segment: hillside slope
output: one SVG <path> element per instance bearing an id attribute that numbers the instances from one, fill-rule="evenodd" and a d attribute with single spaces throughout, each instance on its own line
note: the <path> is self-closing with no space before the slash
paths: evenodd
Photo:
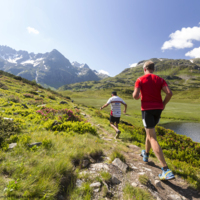
<path id="1" fill-rule="evenodd" d="M 189 138 L 178 135 L 171 131 L 157 126 L 158 139 L 164 151 L 169 166 L 176 175 L 176 180 L 165 182 L 156 182 L 157 176 L 160 172 L 160 167 L 152 151 L 149 166 L 144 166 L 139 155 L 141 150 L 140 147 L 144 147 L 145 136 L 144 129 L 124 122 L 120 123 L 119 127 L 122 132 L 118 141 L 114 139 L 114 133 L 108 122 L 108 115 L 94 108 L 75 104 L 70 99 L 50 90 L 45 89 L 34 82 L 19 78 L 7 73 L 0 73 L 0 101 L 1 105 L 0 128 L 0 196 L 13 199 L 71 199 L 75 200 L 82 199 L 104 199 L 108 198 L 115 199 L 167 199 L 176 197 L 180 199 L 199 199 L 200 177 L 200 144 L 194 142 Z M 115 158 L 119 158 L 129 167 L 124 171 L 112 162 Z M 95 183 L 95 186 L 90 184 Z"/>
<path id="2" fill-rule="evenodd" d="M 188 89 L 198 89 L 200 86 L 200 66 L 199 59 L 186 60 L 182 59 L 159 59 L 153 58 L 151 59 L 155 64 L 155 74 L 165 78 L 170 87 L 174 91 L 184 91 Z M 128 68 L 122 71 L 121 73 L 114 77 L 110 77 L 99 81 L 94 81 L 78 83 L 65 85 L 58 89 L 61 91 L 68 90 L 78 91 L 95 90 L 101 90 L 110 89 L 114 90 L 119 91 L 128 97 L 132 94 L 134 88 L 134 84 L 137 78 L 143 75 L 143 65 L 145 60 L 138 62 L 136 67 L 132 68 Z"/>

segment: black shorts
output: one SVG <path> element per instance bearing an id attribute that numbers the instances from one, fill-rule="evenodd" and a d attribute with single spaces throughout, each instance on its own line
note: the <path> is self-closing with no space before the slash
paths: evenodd
<path id="1" fill-rule="evenodd" d="M 161 109 L 158 109 L 154 110 L 148 110 L 142 111 L 142 116 L 143 124 L 145 128 L 153 128 L 158 124 L 162 111 Z"/>
<path id="2" fill-rule="evenodd" d="M 119 124 L 120 118 L 121 117 L 115 117 L 110 115 L 110 122 L 114 123 L 115 121 L 118 125 Z"/>

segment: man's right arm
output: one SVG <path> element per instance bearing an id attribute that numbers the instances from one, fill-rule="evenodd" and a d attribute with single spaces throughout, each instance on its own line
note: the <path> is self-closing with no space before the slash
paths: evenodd
<path id="1" fill-rule="evenodd" d="M 162 91 L 164 91 L 166 95 L 164 100 L 163 103 L 164 109 L 162 110 L 164 110 L 166 105 L 170 100 L 173 94 L 172 93 L 169 87 L 168 86 L 164 86 L 162 89 Z"/>

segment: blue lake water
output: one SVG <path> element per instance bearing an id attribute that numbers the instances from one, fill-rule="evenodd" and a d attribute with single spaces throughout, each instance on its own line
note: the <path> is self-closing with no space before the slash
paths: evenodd
<path id="1" fill-rule="evenodd" d="M 170 123 L 162 125 L 159 125 L 165 128 L 170 129 L 174 131 L 178 134 L 182 135 L 186 135 L 186 136 L 191 138 L 192 140 L 196 142 L 200 142 L 200 123 L 185 123 L 173 122 L 175 123 Z"/>

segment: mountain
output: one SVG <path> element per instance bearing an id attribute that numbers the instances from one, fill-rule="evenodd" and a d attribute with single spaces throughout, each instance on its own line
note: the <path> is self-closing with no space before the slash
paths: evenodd
<path id="1" fill-rule="evenodd" d="M 2 70 L 27 79 L 30 80 L 34 80 L 38 83 L 44 86 L 49 86 L 57 88 L 63 85 L 68 84 L 79 82 L 88 81 L 98 81 L 104 77 L 100 74 L 96 73 L 92 70 L 91 70 L 87 64 L 80 64 L 77 62 L 70 63 L 70 61 L 66 58 L 58 51 L 55 49 L 50 52 L 44 53 L 45 54 L 40 53 L 36 54 L 32 53 L 28 53 L 27 51 L 17 51 L 7 46 L 0 46 L 0 70 Z"/>
<path id="2" fill-rule="evenodd" d="M 155 64 L 155 70 L 154 74 L 162 77 L 166 80 L 170 87 L 174 91 L 184 91 L 191 88 L 200 88 L 200 58 L 192 59 L 188 60 L 184 59 L 177 59 L 157 58 L 153 58 L 149 60 L 152 60 Z M 103 79 L 99 81 L 93 81 L 82 83 L 77 83 L 68 85 L 58 89 L 63 90 L 87 90 L 89 89 L 94 90 L 107 89 L 119 91 L 128 97 L 131 95 L 134 89 L 134 86 L 136 79 L 144 74 L 143 69 L 143 65 L 146 60 L 143 60 L 137 63 L 136 67 L 128 68 L 124 69 L 121 73 L 114 77 L 110 77 Z"/>

